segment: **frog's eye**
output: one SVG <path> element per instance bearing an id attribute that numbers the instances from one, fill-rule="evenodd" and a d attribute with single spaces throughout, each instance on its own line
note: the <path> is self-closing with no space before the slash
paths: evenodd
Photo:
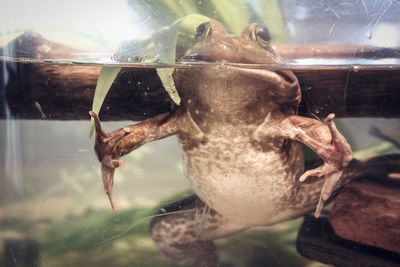
<path id="1" fill-rule="evenodd" d="M 195 37 L 198 41 L 200 41 L 204 39 L 211 34 L 211 30 L 210 23 L 208 22 L 206 22 L 199 25 L 196 30 Z"/>
<path id="2" fill-rule="evenodd" d="M 257 42 L 260 46 L 265 47 L 266 47 L 269 45 L 271 38 L 271 36 L 269 30 L 265 27 L 261 25 L 256 25 L 258 26 L 255 26 L 251 33 L 251 38 L 252 40 Z"/>

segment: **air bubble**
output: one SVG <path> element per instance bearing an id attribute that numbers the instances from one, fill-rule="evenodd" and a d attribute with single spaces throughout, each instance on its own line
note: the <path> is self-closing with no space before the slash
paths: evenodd
<path id="1" fill-rule="evenodd" d="M 371 31 L 367 31 L 365 34 L 368 39 L 372 39 L 372 32 Z"/>

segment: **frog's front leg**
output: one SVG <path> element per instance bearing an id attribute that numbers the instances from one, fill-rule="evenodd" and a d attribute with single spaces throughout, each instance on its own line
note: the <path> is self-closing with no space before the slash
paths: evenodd
<path id="1" fill-rule="evenodd" d="M 99 118 L 97 114 L 91 111 L 90 114 L 94 119 L 95 123 L 96 136 L 95 141 L 95 151 L 98 158 L 101 163 L 101 170 L 103 183 L 105 192 L 108 196 L 112 209 L 115 210 L 115 203 L 112 194 L 112 189 L 115 169 L 119 167 L 122 169 L 124 164 L 120 157 L 132 151 L 146 143 L 166 137 L 177 133 L 180 127 L 179 118 L 184 115 L 178 110 L 170 113 L 165 113 L 143 121 L 137 124 L 124 127 L 116 130 L 110 133 L 107 133 L 102 130 Z"/>
<path id="2" fill-rule="evenodd" d="M 318 204 L 314 216 L 319 217 L 325 202 L 329 199 L 333 192 L 341 185 L 340 178 L 344 170 L 349 164 L 353 158 L 351 147 L 341 133 L 337 129 L 333 121 L 334 114 L 330 114 L 326 119 L 327 126 L 318 120 L 297 116 L 290 116 L 275 124 L 271 124 L 271 120 L 267 118 L 257 131 L 264 129 L 266 134 L 272 134 L 286 138 L 302 142 L 318 154 L 324 161 L 322 165 L 314 169 L 306 171 L 299 179 L 301 183 L 311 176 L 321 177 L 325 177 L 325 181 L 322 188 Z"/>
<path id="3" fill-rule="evenodd" d="M 323 164 L 317 168 L 306 171 L 299 179 L 301 183 L 309 177 L 315 176 L 320 177 L 325 176 L 325 181 L 322 188 L 320 198 L 316 209 L 315 216 L 319 217 L 324 204 L 330 197 L 340 184 L 339 180 L 344 170 L 353 159 L 353 154 L 350 146 L 342 134 L 337 129 L 334 122 L 333 123 L 334 114 L 330 114 L 326 119 L 327 126 L 330 133 L 328 133 L 325 127 L 320 128 L 318 121 L 308 120 L 306 124 L 312 123 L 312 125 L 304 125 L 304 118 L 302 122 L 298 122 L 297 125 L 302 131 L 300 131 L 296 134 L 295 139 L 299 140 L 311 148 L 324 160 L 324 164 Z M 329 139 L 329 134 L 332 140 L 325 142 Z M 300 117 L 296 117 L 295 120 Z"/>

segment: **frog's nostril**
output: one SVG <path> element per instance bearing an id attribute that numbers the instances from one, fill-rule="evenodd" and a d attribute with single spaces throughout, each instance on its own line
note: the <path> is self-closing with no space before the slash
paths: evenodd
<path id="1" fill-rule="evenodd" d="M 282 77 L 285 81 L 292 84 L 293 83 L 297 83 L 297 80 L 293 73 L 292 73 L 288 71 L 285 71 L 279 70 L 275 72 Z"/>

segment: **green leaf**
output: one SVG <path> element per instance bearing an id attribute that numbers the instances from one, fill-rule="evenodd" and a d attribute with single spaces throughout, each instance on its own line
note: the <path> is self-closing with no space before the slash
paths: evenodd
<path id="1" fill-rule="evenodd" d="M 198 13 L 197 6 L 197 1 L 191 0 L 183 0 L 185 1 L 179 0 L 172 0 L 174 1 L 168 0 L 170 1 L 163 1 L 163 4 L 165 4 L 165 7 L 170 10 L 174 12 L 177 16 L 178 17 L 183 17 L 186 15 L 194 13 Z"/>
<path id="2" fill-rule="evenodd" d="M 92 111 L 98 114 L 106 96 L 110 88 L 121 69 L 120 67 L 102 67 L 98 80 L 95 91 L 94 99 L 93 100 Z M 92 136 L 94 128 L 94 121 L 92 117 L 91 119 L 91 123 L 89 135 L 89 139 Z"/>
<path id="3" fill-rule="evenodd" d="M 169 27 L 162 29 L 154 34 L 153 35 L 153 40 L 159 60 L 164 63 L 171 64 L 175 64 L 176 54 L 176 47 L 178 30 L 182 20 L 178 20 Z M 157 68 L 157 72 L 163 84 L 165 89 L 173 101 L 179 106 L 181 100 L 177 91 L 175 87 L 174 82 L 172 76 L 173 68 Z"/>
<path id="4" fill-rule="evenodd" d="M 268 1 L 258 1 L 254 2 L 251 6 L 252 12 L 254 12 L 259 19 L 267 26 L 273 37 L 274 42 L 284 42 L 287 38 L 287 31 L 285 31 L 285 23 L 282 14 L 281 5 L 278 0 L 272 0 Z"/>
<path id="5" fill-rule="evenodd" d="M 193 14 L 185 17 L 176 21 L 170 26 L 162 29 L 154 34 L 153 35 L 153 40 L 160 62 L 168 64 L 174 64 L 176 61 L 176 54 L 178 37 L 179 35 L 180 49 L 184 50 L 193 45 L 195 41 L 194 35 L 195 29 L 200 23 L 211 20 L 209 18 L 201 15 Z M 181 100 L 175 86 L 172 76 L 173 68 L 157 68 L 157 72 L 163 84 L 165 89 L 173 101 L 179 106 Z"/>
<path id="6" fill-rule="evenodd" d="M 197 26 L 203 22 L 211 20 L 209 18 L 201 15 L 193 14 L 185 17 L 174 22 L 171 26 L 162 28 L 151 36 L 152 42 L 147 39 L 137 44 L 136 48 L 140 48 L 148 53 L 148 48 L 154 46 L 155 49 L 160 61 L 167 64 L 174 64 L 176 60 L 176 55 L 178 36 L 180 44 L 179 43 L 180 50 L 185 51 L 195 43 L 194 33 Z M 106 96 L 113 82 L 117 76 L 121 68 L 117 67 L 102 67 L 97 84 L 94 97 L 92 111 L 98 114 Z M 163 84 L 165 89 L 176 104 L 179 105 L 181 100 L 175 87 L 172 75 L 173 68 L 157 68 L 157 72 Z M 89 137 L 92 136 L 94 128 L 94 122 L 92 117 Z"/>
<path id="7" fill-rule="evenodd" d="M 181 100 L 179 95 L 176 89 L 172 75 L 173 69 L 171 68 L 157 68 L 157 73 L 165 89 L 173 101 L 178 105 L 180 105 Z"/>
<path id="8" fill-rule="evenodd" d="M 138 1 L 128 0 L 137 13 L 145 19 L 148 25 L 155 30 L 154 34 L 150 37 L 135 41 L 133 47 L 127 51 L 132 57 L 138 56 L 146 59 L 141 63 L 151 63 L 157 60 L 162 63 L 167 64 L 175 64 L 177 58 L 181 58 L 187 50 L 196 43 L 194 36 L 195 30 L 198 25 L 206 21 L 210 21 L 211 17 L 223 23 L 229 32 L 236 34 L 240 33 L 250 22 L 250 18 L 263 21 L 269 20 L 272 25 L 273 31 L 277 36 L 282 32 L 283 24 L 279 3 L 275 0 L 265 3 L 255 3 L 250 5 L 244 0 L 211 0 L 207 5 L 201 1 L 189 0 L 174 0 L 154 1 L 150 0 Z M 163 84 L 165 89 L 176 104 L 180 105 L 180 98 L 174 84 L 172 76 L 173 68 L 157 68 L 157 72 Z M 112 74 L 104 84 L 97 87 L 93 107 L 93 111 L 98 112 L 95 108 L 100 108 L 105 96 L 118 72 Z M 171 24 L 163 28 L 162 26 Z M 93 131 L 93 125 L 91 131 L 91 135 Z"/>
<path id="9" fill-rule="evenodd" d="M 233 1 L 229 0 L 212 0 L 212 6 L 214 7 L 216 14 L 216 20 L 218 20 L 223 24 L 224 24 L 226 28 L 230 33 L 235 34 L 239 34 L 249 23 L 249 14 L 247 5 L 245 0 L 237 0 Z"/>
<path id="10" fill-rule="evenodd" d="M 209 17 L 198 14 L 191 14 L 183 18 L 181 22 L 177 33 L 176 50 L 176 59 L 180 59 L 186 53 L 188 49 L 192 48 L 197 42 L 195 35 L 195 31 L 200 24 L 213 20 Z"/>

